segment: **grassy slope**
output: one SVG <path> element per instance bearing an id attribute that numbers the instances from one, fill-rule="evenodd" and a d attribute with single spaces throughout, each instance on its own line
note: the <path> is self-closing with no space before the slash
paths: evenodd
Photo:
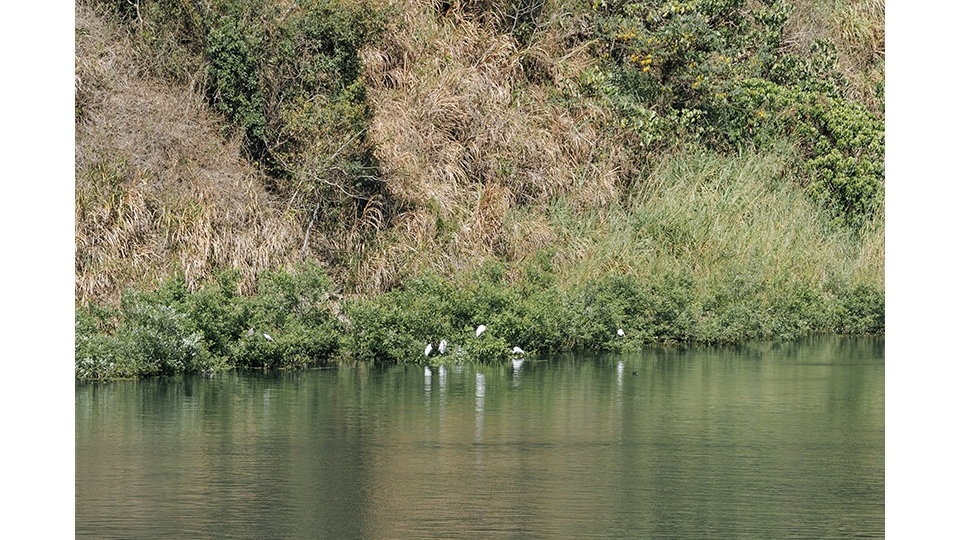
<path id="1" fill-rule="evenodd" d="M 224 137 L 224 121 L 211 111 L 194 83 L 203 72 L 185 73 L 182 81 L 163 80 L 153 76 L 151 67 L 122 27 L 106 15 L 101 6 L 76 3 L 76 209 L 76 300 L 118 303 L 121 290 L 129 286 L 151 286 L 175 273 L 183 273 L 191 285 L 210 277 L 216 267 L 234 267 L 244 272 L 244 289 L 252 293 L 255 274 L 290 259 L 300 234 L 299 225 L 282 219 L 282 204 L 265 190 L 262 176 L 244 159 L 238 138 Z"/>
<path id="2" fill-rule="evenodd" d="M 803 290 L 832 299 L 864 285 L 883 291 L 883 213 L 858 235 L 834 224 L 805 194 L 785 163 L 793 150 L 787 143 L 759 152 L 744 150 L 735 155 L 663 148 L 658 155 L 639 155 L 606 107 L 588 96 L 578 96 L 576 81 L 596 64 L 587 47 L 575 39 L 584 24 L 571 5 L 548 3 L 547 13 L 524 46 L 481 16 L 483 12 L 465 3 L 439 17 L 430 4 L 398 0 L 381 39 L 362 50 L 372 120 L 368 135 L 379 163 L 386 203 L 377 208 L 375 234 L 349 240 L 333 229 L 316 231 L 307 252 L 333 279 L 320 302 L 343 322 L 338 293 L 384 293 L 427 272 L 460 280 L 489 268 L 491 261 L 506 262 L 504 279 L 522 290 L 533 266 L 547 268 L 552 288 L 570 292 L 616 275 L 649 284 L 666 275 L 684 276 L 702 318 L 718 294 L 750 296 L 766 310 L 780 290 Z M 288 198 L 245 158 L 239 141 L 202 98 L 203 63 L 180 48 L 145 47 L 142 36 L 129 36 L 103 9 L 80 1 L 77 6 L 77 301 L 95 300 L 116 306 L 124 286 L 150 289 L 165 278 L 182 274 L 187 290 L 195 289 L 221 267 L 241 270 L 240 292 L 251 292 L 257 273 L 299 261 L 309 215 L 290 213 Z M 799 48 L 819 34 L 838 41 L 841 64 L 852 81 L 851 96 L 878 110 L 871 87 L 882 80 L 882 5 L 872 1 L 838 4 L 799 0 L 784 41 Z M 370 347 L 356 341 L 342 346 L 339 353 L 364 357 Z M 410 329 L 409 352 L 434 330 Z M 726 341 L 703 328 L 685 337 Z M 832 322 L 787 331 L 843 329 Z M 441 324 L 457 326 L 471 322 L 454 317 Z M 743 337 L 776 336 L 766 329 Z M 329 354 L 338 347 L 327 344 L 317 355 Z M 247 311 L 243 324 L 257 319 Z"/>

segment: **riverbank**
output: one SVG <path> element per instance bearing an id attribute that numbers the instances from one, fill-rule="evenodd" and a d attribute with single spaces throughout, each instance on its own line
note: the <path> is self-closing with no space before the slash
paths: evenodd
<path id="1" fill-rule="evenodd" d="M 729 343 L 758 338 L 788 339 L 817 332 L 880 333 L 884 332 L 884 48 L 882 4 L 849 0 L 828 5 L 800 0 L 749 6 L 738 0 L 610 5 L 568 0 L 538 4 L 431 4 L 394 0 L 382 6 L 359 0 L 286 2 L 219 0 L 203 4 L 146 0 L 128 5 L 86 0 L 76 3 L 76 367 L 78 379 L 144 376 L 237 367 L 299 367 L 342 360 L 423 361 L 425 347 L 445 339 L 463 359 L 501 359 L 515 346 L 529 352 L 626 349 L 672 343 Z"/>

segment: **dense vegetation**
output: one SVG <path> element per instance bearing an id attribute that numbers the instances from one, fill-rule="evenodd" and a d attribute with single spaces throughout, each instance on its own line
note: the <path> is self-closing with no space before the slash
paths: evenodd
<path id="1" fill-rule="evenodd" d="M 241 367 L 300 367 L 337 360 L 423 360 L 426 343 L 451 342 L 446 358 L 499 359 L 516 345 L 530 352 L 625 350 L 652 344 L 796 337 L 814 332 L 871 333 L 884 331 L 883 4 L 871 0 L 827 3 L 775 0 L 605 1 L 497 0 L 424 4 L 397 0 L 382 7 L 360 0 L 290 2 L 222 0 L 201 4 L 181 0 L 91 1 L 77 3 L 77 378 L 98 379 Z"/>

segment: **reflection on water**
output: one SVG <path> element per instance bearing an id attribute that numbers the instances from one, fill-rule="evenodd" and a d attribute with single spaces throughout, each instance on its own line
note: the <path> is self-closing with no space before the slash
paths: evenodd
<path id="1" fill-rule="evenodd" d="M 183 378 L 76 386 L 76 533 L 80 538 L 380 538 L 528 536 L 655 538 L 844 538 L 884 536 L 884 347 L 882 338 L 822 338 L 799 343 L 763 343 L 726 349 L 651 350 L 635 355 L 568 356 L 479 366 L 354 366 L 294 373 L 216 375 L 213 379 Z"/>

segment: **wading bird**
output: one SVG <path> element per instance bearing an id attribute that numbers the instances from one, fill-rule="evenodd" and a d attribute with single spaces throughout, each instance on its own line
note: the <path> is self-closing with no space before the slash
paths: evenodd
<path id="1" fill-rule="evenodd" d="M 519 347 L 518 346 L 514 346 L 512 350 L 512 353 L 517 355 L 521 355 L 524 354 L 525 351 Z"/>
<path id="2" fill-rule="evenodd" d="M 625 334 L 623 329 L 622 328 L 618 328 L 617 333 L 618 336 L 622 338 Z"/>
<path id="3" fill-rule="evenodd" d="M 426 357 L 429 357 L 433 349 L 432 343 L 428 343 L 425 349 L 424 353 Z"/>
<path id="4" fill-rule="evenodd" d="M 271 342 L 275 341 L 274 340 L 270 335 L 264 332 L 263 334 L 262 334 L 265 339 Z"/>
<path id="5" fill-rule="evenodd" d="M 440 344 L 439 342 L 438 350 L 441 355 L 445 353 L 447 345 L 447 344 L 446 340 L 441 340 Z"/>
<path id="6" fill-rule="evenodd" d="M 478 326 L 476 330 L 476 336 L 478 337 L 486 330 L 486 326 L 482 324 Z"/>

